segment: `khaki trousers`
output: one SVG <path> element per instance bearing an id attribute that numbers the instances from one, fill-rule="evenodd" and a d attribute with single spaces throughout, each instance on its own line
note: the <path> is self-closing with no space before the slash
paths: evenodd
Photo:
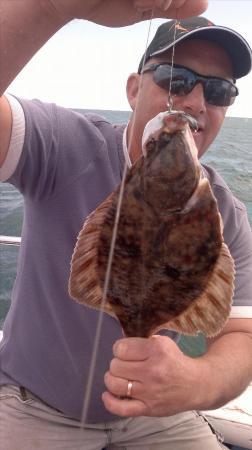
<path id="1" fill-rule="evenodd" d="M 164 418 L 156 418 L 144 417 L 124 419 L 114 422 L 90 425 L 81 428 L 78 422 L 67 417 L 44 403 L 28 391 L 25 399 L 18 387 L 10 385 L 0 386 L 0 450 L 101 450 L 105 448 L 109 450 L 213 450 L 226 449 L 218 436 L 216 436 L 202 416 L 195 412 L 187 412 Z"/>

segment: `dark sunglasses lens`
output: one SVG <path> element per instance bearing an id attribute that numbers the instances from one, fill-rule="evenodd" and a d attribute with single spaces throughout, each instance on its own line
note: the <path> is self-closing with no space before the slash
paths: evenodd
<path id="1" fill-rule="evenodd" d="M 164 89 L 169 90 L 171 77 L 172 73 L 171 66 L 167 65 L 158 65 L 153 74 L 153 77 L 156 84 L 160 87 Z"/>
<path id="2" fill-rule="evenodd" d="M 234 85 L 228 81 L 222 80 L 216 79 L 218 80 L 211 80 L 207 81 L 204 88 L 205 96 L 207 102 L 213 105 L 218 106 L 230 106 L 234 102 L 235 98 L 238 94 L 238 91 Z"/>
<path id="3" fill-rule="evenodd" d="M 194 74 L 185 68 L 179 68 L 173 67 L 173 70 L 171 70 L 171 66 L 167 65 L 159 65 L 154 72 L 154 80 L 158 86 L 168 91 L 171 87 L 171 94 L 180 96 L 188 94 L 193 88 L 196 82 L 196 78 L 195 78 Z M 172 76 L 172 82 L 170 87 L 171 74 Z"/>
<path id="4" fill-rule="evenodd" d="M 232 104 L 238 94 L 238 89 L 231 82 L 217 78 L 217 79 L 198 76 L 193 72 L 186 68 L 174 66 L 172 71 L 170 64 L 159 64 L 154 71 L 153 76 L 155 83 L 160 87 L 168 91 L 171 89 L 171 94 L 181 96 L 189 94 L 198 82 L 203 82 L 205 99 L 210 104 L 217 106 L 228 106 Z M 171 81 L 171 76 L 172 78 L 172 84 Z"/>

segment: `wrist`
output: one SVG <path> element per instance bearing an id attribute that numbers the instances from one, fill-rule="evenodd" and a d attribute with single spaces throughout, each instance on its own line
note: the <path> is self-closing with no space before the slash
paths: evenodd
<path id="1" fill-rule="evenodd" d="M 228 398 L 226 398 L 223 380 L 223 375 L 220 371 L 218 367 L 214 366 L 213 361 L 208 360 L 205 354 L 204 356 L 200 357 L 195 361 L 197 366 L 195 378 L 196 390 L 196 394 L 194 398 L 194 410 L 207 410 L 216 409 L 220 407 L 228 401 Z M 222 381 L 220 384 L 220 379 Z"/>
<path id="2" fill-rule="evenodd" d="M 193 381 L 194 389 L 191 390 L 191 399 L 192 409 L 197 410 L 205 410 L 212 409 L 216 401 L 215 392 L 215 387 L 213 379 L 213 375 L 210 363 L 202 356 L 193 360 Z"/>

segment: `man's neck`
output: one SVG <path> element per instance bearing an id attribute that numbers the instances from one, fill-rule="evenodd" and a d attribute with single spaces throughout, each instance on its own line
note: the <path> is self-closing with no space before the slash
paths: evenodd
<path id="1" fill-rule="evenodd" d="M 133 125 L 131 121 L 130 121 L 127 127 L 126 136 L 126 140 L 128 152 L 132 164 L 138 159 L 140 155 L 139 152 L 139 145 L 137 144 L 137 140 L 135 135 L 133 132 Z"/>

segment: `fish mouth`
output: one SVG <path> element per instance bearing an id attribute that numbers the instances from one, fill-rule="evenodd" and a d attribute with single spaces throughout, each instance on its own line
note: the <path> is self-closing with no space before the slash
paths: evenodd
<path id="1" fill-rule="evenodd" d="M 184 111 L 178 111 L 177 114 L 178 114 L 182 117 L 187 121 L 189 126 L 191 130 L 195 133 L 199 130 L 199 125 L 197 119 L 194 118 L 191 114 L 183 112 Z M 176 115 L 176 112 L 174 112 L 174 115 Z"/>
<path id="2" fill-rule="evenodd" d="M 204 125 L 198 121 L 195 117 L 190 114 L 183 111 L 177 111 L 187 122 L 189 126 L 189 127 L 193 134 L 201 134 L 203 131 L 204 133 Z M 168 114 L 175 115 L 176 115 L 176 111 L 172 112 Z"/>
<path id="3" fill-rule="evenodd" d="M 200 132 L 201 130 L 199 127 L 198 123 L 195 125 L 197 126 L 195 126 L 189 122 L 189 126 L 192 132 L 195 133 Z"/>
<path id="4" fill-rule="evenodd" d="M 146 156 L 146 146 L 147 142 L 151 139 L 157 140 L 159 136 L 161 130 L 167 131 L 169 135 L 180 130 L 190 130 L 192 135 L 196 136 L 200 136 L 203 129 L 203 125 L 199 123 L 197 119 L 189 113 L 182 110 L 171 110 L 169 111 L 165 111 L 160 113 L 149 121 L 146 125 L 144 129 L 142 139 L 142 143 L 143 155 Z"/>
<path id="5" fill-rule="evenodd" d="M 184 121 L 184 123 L 188 123 L 189 126 L 192 132 L 197 132 L 199 129 L 199 124 L 196 118 L 190 114 L 182 110 L 172 110 L 167 112 L 167 117 L 169 117 L 173 116 L 179 118 L 179 120 Z"/>

